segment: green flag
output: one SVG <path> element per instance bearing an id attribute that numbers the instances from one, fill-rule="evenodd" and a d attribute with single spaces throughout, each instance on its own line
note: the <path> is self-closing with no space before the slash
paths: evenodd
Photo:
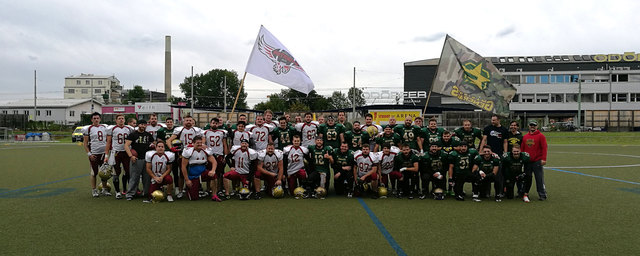
<path id="1" fill-rule="evenodd" d="M 503 77 L 492 63 L 481 56 L 447 35 L 438 66 L 437 72 L 432 87 L 432 92 L 454 97 L 462 101 L 476 106 L 484 110 L 492 112 L 499 115 L 505 116 L 509 116 L 509 103 L 515 95 L 516 91 L 512 84 Z"/>

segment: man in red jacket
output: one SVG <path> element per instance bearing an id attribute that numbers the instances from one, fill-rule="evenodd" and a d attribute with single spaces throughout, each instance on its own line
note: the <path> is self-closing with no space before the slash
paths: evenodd
<path id="1" fill-rule="evenodd" d="M 522 152 L 527 152 L 530 156 L 530 162 L 524 166 L 526 175 L 524 189 L 523 202 L 529 202 L 528 193 L 532 184 L 532 174 L 535 175 L 536 186 L 540 201 L 543 201 L 547 199 L 547 195 L 544 180 L 543 170 L 547 159 L 547 144 L 546 137 L 538 130 L 537 122 L 531 121 L 529 124 L 529 133 L 523 136 L 521 148 L 522 148 Z"/>

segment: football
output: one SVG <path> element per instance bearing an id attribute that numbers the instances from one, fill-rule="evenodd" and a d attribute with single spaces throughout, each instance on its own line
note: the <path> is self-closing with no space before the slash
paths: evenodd
<path id="1" fill-rule="evenodd" d="M 129 150 L 131 151 L 132 156 L 138 157 L 138 153 L 133 149 Z"/>

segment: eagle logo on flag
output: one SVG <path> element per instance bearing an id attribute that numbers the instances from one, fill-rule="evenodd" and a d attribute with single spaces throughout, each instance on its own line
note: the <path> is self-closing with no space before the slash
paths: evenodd
<path id="1" fill-rule="evenodd" d="M 306 73 L 290 53 L 283 49 L 278 49 L 266 43 L 264 39 L 264 35 L 263 34 L 258 42 L 258 48 L 262 54 L 263 54 L 268 58 L 274 63 L 273 70 L 277 75 L 283 74 L 287 74 L 292 68 L 300 71 L 306 74 Z"/>

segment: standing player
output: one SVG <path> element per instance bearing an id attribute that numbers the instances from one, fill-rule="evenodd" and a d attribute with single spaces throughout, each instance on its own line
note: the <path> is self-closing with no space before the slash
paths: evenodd
<path id="1" fill-rule="evenodd" d="M 457 147 L 461 144 L 461 140 L 457 137 L 453 136 L 453 134 L 449 131 L 445 130 L 442 134 L 442 136 L 432 143 L 438 145 L 441 149 L 447 153 L 451 152 Z"/>
<path id="2" fill-rule="evenodd" d="M 352 151 L 359 150 L 362 146 L 362 144 L 369 143 L 370 137 L 368 133 L 366 132 L 362 132 L 359 121 L 354 121 L 353 124 L 353 130 L 345 132 L 345 140 L 349 145 L 350 150 L 354 150 Z"/>
<path id="3" fill-rule="evenodd" d="M 121 164 L 125 172 L 123 176 L 123 190 L 126 190 L 129 174 L 130 160 L 124 148 L 126 139 L 134 130 L 124 125 L 125 117 L 121 113 L 116 116 L 116 125 L 109 128 L 106 132 L 107 137 L 105 161 L 105 164 L 111 156 L 114 161 L 108 161 L 114 163 L 115 174 L 113 177 L 113 184 L 115 188 L 116 195 L 116 199 L 121 199 L 123 195 L 120 192 L 120 182 Z"/>
<path id="4" fill-rule="evenodd" d="M 523 188 L 526 174 L 523 168 L 526 163 L 528 163 L 530 158 L 528 153 L 524 152 L 521 152 L 519 145 L 514 145 L 511 150 L 511 151 L 504 154 L 502 160 L 504 177 L 505 179 L 505 195 L 507 199 L 514 199 L 514 185 L 516 185 L 518 190 L 518 197 L 522 197 L 524 193 L 523 192 Z"/>
<path id="5" fill-rule="evenodd" d="M 284 153 L 288 162 L 287 169 L 287 183 L 290 193 L 290 195 L 294 195 L 294 191 L 296 187 L 301 186 L 303 182 L 307 179 L 306 171 L 304 169 L 304 161 L 308 154 L 308 148 L 304 147 L 301 147 L 301 141 L 300 136 L 294 135 L 292 140 L 293 144 L 284 148 Z"/>
<path id="6" fill-rule="evenodd" d="M 450 160 L 448 173 L 450 177 L 454 177 L 452 181 L 450 178 L 450 184 L 453 183 L 454 185 L 454 191 L 456 200 L 464 201 L 463 190 L 464 192 L 464 182 L 472 182 L 472 190 L 475 196 L 478 192 L 478 187 L 475 182 L 476 180 L 472 174 L 473 160 L 477 155 L 477 151 L 474 149 L 468 149 L 467 143 L 461 143 L 458 149 L 450 153 Z M 474 200 L 479 198 L 475 197 L 474 196 Z"/>
<path id="7" fill-rule="evenodd" d="M 388 125 L 389 126 L 393 129 L 397 126 L 397 121 L 395 116 L 393 115 L 392 114 L 389 118 Z"/>
<path id="8" fill-rule="evenodd" d="M 330 163 L 330 154 L 332 150 L 330 146 L 324 146 L 322 137 L 316 137 L 314 146 L 309 146 L 308 149 L 311 160 L 307 174 L 307 189 L 308 193 L 318 187 L 322 187 L 328 190 L 329 185 L 330 181 L 328 178 L 330 175 L 330 171 L 329 167 Z"/>
<path id="9" fill-rule="evenodd" d="M 137 119 L 135 118 L 129 118 L 127 121 L 127 126 L 132 129 L 134 130 L 137 129 Z"/>
<path id="10" fill-rule="evenodd" d="M 249 188 L 249 182 L 252 180 L 256 170 L 257 165 L 258 153 L 249 147 L 249 141 L 246 139 L 242 139 L 240 146 L 234 146 L 232 147 L 229 155 L 232 159 L 230 166 L 230 171 L 225 173 L 224 176 L 225 195 L 226 199 L 230 199 L 229 194 L 232 188 L 230 183 L 233 181 L 238 181 L 242 183 L 243 187 Z M 256 189 L 254 196 L 254 199 L 261 199 L 259 181 L 258 184 L 253 184 Z"/>
<path id="11" fill-rule="evenodd" d="M 138 128 L 127 137 L 125 141 L 125 150 L 131 161 L 129 184 L 128 183 L 126 197 L 130 201 L 136 193 L 138 189 L 138 185 L 142 176 L 143 188 L 143 194 L 148 196 L 149 185 L 150 187 L 150 177 L 145 170 L 145 159 L 146 153 L 149 149 L 150 145 L 154 142 L 154 138 L 150 133 L 146 132 L 146 128 L 147 124 L 145 120 L 140 120 L 138 123 Z M 146 198 L 144 202 L 149 202 Z"/>
<path id="12" fill-rule="evenodd" d="M 146 131 L 149 132 L 154 138 L 154 140 L 157 140 L 157 133 L 163 126 L 159 124 L 158 123 L 158 119 L 156 114 L 154 113 L 150 115 L 149 124 L 148 126 L 147 124 Z"/>
<path id="13" fill-rule="evenodd" d="M 313 146 L 315 143 L 315 139 L 317 135 L 318 127 L 318 122 L 312 122 L 312 113 L 308 112 L 304 114 L 304 123 L 300 123 L 296 124 L 295 128 L 301 135 L 302 140 L 301 145 L 305 147 Z"/>
<path id="14" fill-rule="evenodd" d="M 343 125 L 345 129 L 345 131 L 349 131 L 352 130 L 353 127 L 351 123 L 347 121 L 346 117 L 346 113 L 343 111 L 339 111 L 338 114 L 338 122 L 336 123 Z"/>
<path id="15" fill-rule="evenodd" d="M 456 129 L 454 131 L 455 136 L 459 138 L 462 142 L 463 141 L 467 142 L 468 146 L 468 148 L 476 148 L 475 145 L 476 138 L 477 139 L 481 141 L 482 139 L 482 132 L 479 128 L 473 127 L 471 121 L 467 119 L 468 120 L 463 120 L 463 126 Z"/>
<path id="16" fill-rule="evenodd" d="M 323 145 L 331 147 L 333 149 L 337 149 L 344 140 L 344 136 L 345 128 L 340 124 L 336 124 L 333 116 L 327 116 L 327 123 L 320 125 L 318 131 L 318 135 L 324 140 Z"/>
<path id="17" fill-rule="evenodd" d="M 270 134 L 274 127 L 269 126 L 264 124 L 264 117 L 261 115 L 256 116 L 256 121 L 255 125 L 251 125 L 247 126 L 247 131 L 251 134 L 250 139 L 253 143 L 253 150 L 260 151 L 266 149 L 267 143 L 274 143 Z"/>
<path id="18" fill-rule="evenodd" d="M 481 148 L 485 145 L 491 146 L 492 152 L 498 154 L 499 156 L 506 152 L 508 147 L 506 136 L 508 132 L 506 128 L 502 127 L 500 123 L 500 119 L 498 115 L 493 115 L 491 121 L 491 125 L 486 126 L 483 131 L 483 137 L 482 142 L 480 148 Z"/>
<path id="19" fill-rule="evenodd" d="M 151 182 L 149 191 L 152 192 L 157 190 L 161 190 L 163 185 L 167 185 L 167 202 L 174 202 L 172 195 L 173 191 L 173 180 L 170 174 L 172 164 L 175 159 L 175 155 L 171 152 L 165 152 L 166 144 L 163 140 L 156 143 L 156 151 L 148 151 L 145 156 L 147 174 L 151 177 Z M 151 199 L 151 193 L 147 196 Z"/>
<path id="20" fill-rule="evenodd" d="M 422 165 L 421 172 L 424 172 L 420 174 L 422 183 L 422 191 L 420 199 L 424 199 L 429 193 L 433 194 L 433 192 L 436 188 L 440 188 L 444 191 L 446 188 L 446 182 L 445 177 L 448 170 L 448 166 L 447 162 L 448 154 L 442 150 L 440 148 L 437 144 L 431 144 L 430 148 L 428 153 L 423 155 L 420 159 Z M 429 183 L 432 183 L 432 188 L 433 189 L 429 190 Z"/>
<path id="21" fill-rule="evenodd" d="M 231 132 L 231 136 L 232 146 L 240 146 L 242 140 L 247 140 L 248 142 L 251 138 L 251 133 L 245 130 L 246 123 L 243 121 L 239 121 L 236 125 L 237 130 L 236 128 Z"/>
<path id="22" fill-rule="evenodd" d="M 227 131 L 218 127 L 222 124 L 218 118 L 212 118 L 209 125 L 210 129 L 203 132 L 206 146 L 209 153 L 211 153 L 216 161 L 216 167 L 215 172 L 217 176 L 215 182 L 219 190 L 223 187 L 222 181 L 223 183 L 222 175 L 224 174 L 225 162 L 225 156 L 229 153 L 229 149 L 227 143 Z M 218 193 L 218 191 L 211 191 L 214 195 Z M 212 168 L 211 166 L 207 166 L 208 168 Z"/>
<path id="23" fill-rule="evenodd" d="M 175 126 L 174 128 L 174 123 L 173 119 L 169 117 L 165 119 L 165 124 L 166 126 L 159 129 L 157 133 L 156 139 L 158 140 L 162 140 L 166 142 L 170 138 L 173 133 Z"/>
<path id="24" fill-rule="evenodd" d="M 100 123 L 101 119 L 101 115 L 95 111 L 91 116 L 92 125 L 88 126 L 83 132 L 84 137 L 83 141 L 83 145 L 88 157 L 92 171 L 90 179 L 91 180 L 92 194 L 93 197 L 98 197 L 99 194 L 96 188 L 96 176 L 98 173 L 98 168 L 100 164 L 104 163 L 105 150 L 107 142 L 107 126 Z M 102 180 L 103 187 L 102 194 L 110 197 L 110 192 L 106 190 L 107 181 Z"/>
<path id="25" fill-rule="evenodd" d="M 377 200 L 378 165 L 379 161 L 376 154 L 372 154 L 370 151 L 370 144 L 363 144 L 361 152 L 356 152 L 354 159 L 354 177 L 357 177 L 356 182 L 361 185 L 368 183 L 371 183 L 371 188 L 374 193 L 372 193 L 372 198 Z"/>
<path id="26" fill-rule="evenodd" d="M 204 142 L 204 138 L 200 135 L 197 135 L 192 138 L 192 147 L 185 148 L 182 154 L 183 160 L 181 164 L 183 177 L 187 177 L 185 182 L 188 189 L 187 195 L 190 200 L 198 200 L 201 187 L 200 181 L 208 182 L 213 191 L 217 191 L 217 183 L 213 181 L 217 178 L 215 171 L 217 168 L 217 163 L 213 156 L 207 150 Z M 218 197 L 216 193 L 213 193 L 211 200 L 218 202 L 222 201 Z M 207 170 L 207 164 L 210 164 L 211 168 Z"/>
<path id="27" fill-rule="evenodd" d="M 402 179 L 402 174 L 398 170 L 394 170 L 395 168 L 395 160 L 400 151 L 400 149 L 385 142 L 382 146 L 382 151 L 378 153 L 378 157 L 380 164 L 380 170 L 381 176 L 380 180 L 381 182 L 381 186 L 389 188 L 394 191 L 398 189 L 396 183 L 401 177 Z"/>
<path id="28" fill-rule="evenodd" d="M 403 144 L 407 144 L 413 150 L 417 152 L 423 152 L 422 143 L 418 143 L 419 136 L 421 135 L 421 128 L 415 125 L 412 125 L 412 116 L 407 116 L 404 121 L 404 125 L 400 126 L 398 125 L 394 127 L 394 132 L 400 136 L 401 136 Z"/>
<path id="29" fill-rule="evenodd" d="M 413 196 L 416 190 L 418 185 L 419 157 L 415 155 L 408 145 L 404 144 L 402 147 L 402 154 L 398 154 L 394 162 L 394 169 L 402 174 L 402 178 L 400 179 L 402 182 L 402 191 L 396 194 L 397 198 L 401 198 L 405 195 L 407 195 L 409 199 L 413 199 Z"/>
<path id="30" fill-rule="evenodd" d="M 393 132 L 393 128 L 389 125 L 384 126 L 384 131 L 381 136 L 375 138 L 375 141 L 374 152 L 378 152 L 383 144 L 389 144 L 390 147 L 395 147 L 399 146 L 402 139 L 401 136 Z"/>
<path id="31" fill-rule="evenodd" d="M 540 201 L 543 201 L 547 199 L 546 187 L 544 181 L 544 165 L 546 165 L 547 155 L 547 143 L 546 138 L 537 128 L 537 122 L 533 121 L 529 123 L 529 133 L 523 136 L 522 151 L 527 153 L 531 156 L 529 162 L 525 164 L 526 177 L 524 191 L 525 195 L 523 199 L 526 203 L 529 200 L 528 195 L 532 182 L 532 175 L 535 175 L 536 186 Z"/>
<path id="32" fill-rule="evenodd" d="M 174 124 L 174 120 L 170 117 L 165 119 L 165 124 L 166 126 L 159 129 L 157 135 L 157 140 L 162 140 L 169 143 L 169 139 L 173 134 L 175 128 Z M 179 178 L 181 174 L 180 173 L 180 157 L 179 152 L 176 158 L 171 166 L 174 185 L 174 188 L 179 187 L 181 179 Z M 166 144 L 165 150 L 169 152 L 171 148 L 170 144 Z M 175 154 L 177 153 L 177 149 L 176 152 L 171 152 Z"/>
<path id="33" fill-rule="evenodd" d="M 277 120 L 279 121 L 279 125 L 276 130 L 274 128 L 273 137 L 275 140 L 276 138 L 278 142 L 277 145 L 277 149 L 281 150 L 285 149 L 283 148 L 292 144 L 292 138 L 293 136 L 296 132 L 295 128 L 289 126 L 287 122 L 285 117 L 281 117 Z"/>
<path id="34" fill-rule="evenodd" d="M 167 142 L 170 145 L 172 145 L 173 140 L 177 139 L 181 141 L 185 148 L 193 143 L 193 139 L 197 136 L 202 136 L 203 134 L 202 130 L 195 126 L 194 119 L 190 115 L 184 116 L 183 122 L 184 126 L 176 127 L 173 131 L 173 133 Z M 184 195 L 184 177 L 179 177 L 179 179 L 176 198 L 181 199 Z M 187 170 L 181 170 L 179 173 L 182 174 Z M 181 162 L 180 166 L 182 169 L 183 164 Z M 180 154 L 182 152 L 174 152 Z M 181 159 L 177 161 L 182 161 Z"/>
<path id="35" fill-rule="evenodd" d="M 259 192 L 259 188 L 260 180 L 264 180 L 267 193 L 273 196 L 272 191 L 275 186 L 281 186 L 283 177 L 283 152 L 275 149 L 274 143 L 269 143 L 266 149 L 258 152 L 258 161 L 257 170 L 254 179 L 254 184 L 259 184 L 254 188 Z"/>
<path id="36" fill-rule="evenodd" d="M 345 190 L 350 190 L 353 186 L 353 174 L 352 170 L 353 164 L 353 152 L 349 148 L 349 143 L 343 142 L 340 146 L 340 148 L 333 149 L 333 153 L 329 159 L 331 163 L 332 167 L 334 171 L 334 188 L 337 195 L 343 195 Z"/>
<path id="37" fill-rule="evenodd" d="M 495 196 L 495 202 L 501 202 L 503 189 L 501 183 L 497 182 L 498 178 L 498 169 L 501 164 L 500 159 L 497 155 L 493 153 L 490 146 L 486 145 L 482 148 L 483 154 L 482 154 L 475 157 L 472 172 L 476 180 L 478 180 L 479 192 L 481 198 L 490 198 L 491 182 L 494 182 Z M 473 200 L 479 202 L 478 194 L 474 193 Z"/>
<path id="38" fill-rule="evenodd" d="M 517 121 L 512 121 L 509 127 L 509 131 L 506 135 L 507 144 L 508 150 L 504 153 L 511 152 L 511 150 L 514 145 L 518 145 L 518 146 L 522 144 L 523 135 L 521 134 L 519 125 Z"/>
<path id="39" fill-rule="evenodd" d="M 435 142 L 439 139 L 441 139 L 444 131 L 444 129 L 442 128 L 437 127 L 437 119 L 433 118 L 431 118 L 430 120 L 429 118 L 428 126 L 422 129 L 423 137 L 423 148 L 427 148 L 431 144 Z"/>
<path id="40" fill-rule="evenodd" d="M 373 115 L 369 113 L 368 112 L 365 116 L 365 123 L 366 124 L 362 125 L 361 129 L 364 133 L 368 133 L 369 137 L 373 139 L 374 138 L 383 130 L 381 126 L 373 123 Z M 374 141 L 370 141 L 370 150 L 373 151 L 374 149 L 375 143 L 372 142 Z"/>

